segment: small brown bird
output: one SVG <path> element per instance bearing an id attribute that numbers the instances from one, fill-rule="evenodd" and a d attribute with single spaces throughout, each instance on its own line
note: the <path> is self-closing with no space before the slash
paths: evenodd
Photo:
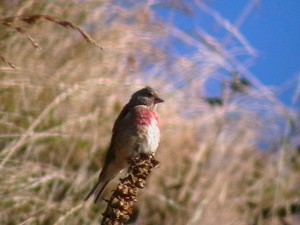
<path id="1" fill-rule="evenodd" d="M 100 173 L 98 181 L 92 190 L 90 191 L 85 200 L 87 200 L 93 193 L 95 203 L 100 199 L 101 194 L 108 183 L 112 179 L 128 166 L 127 160 L 131 157 L 136 156 L 142 153 L 154 153 L 158 147 L 160 138 L 159 123 L 159 117 L 156 111 L 157 104 L 165 101 L 160 98 L 153 88 L 147 86 L 133 94 L 129 102 L 124 107 L 115 122 L 113 127 L 111 140 L 101 173 Z"/>

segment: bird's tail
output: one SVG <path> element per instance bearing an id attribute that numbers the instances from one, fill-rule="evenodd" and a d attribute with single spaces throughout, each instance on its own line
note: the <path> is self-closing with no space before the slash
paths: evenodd
<path id="1" fill-rule="evenodd" d="M 97 202 L 99 199 L 103 191 L 107 184 L 108 184 L 109 180 L 103 181 L 104 180 L 99 180 L 93 188 L 86 197 L 85 200 L 85 201 L 89 199 L 91 196 L 92 195 L 94 194 L 94 203 L 98 203 Z"/>

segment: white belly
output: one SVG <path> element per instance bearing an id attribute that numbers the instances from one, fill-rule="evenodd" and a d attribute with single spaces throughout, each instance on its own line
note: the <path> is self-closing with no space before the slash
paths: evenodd
<path id="1" fill-rule="evenodd" d="M 148 153 L 154 153 L 158 147 L 160 138 L 160 133 L 159 129 L 157 125 L 157 122 L 154 118 L 151 122 L 151 125 L 146 127 L 147 132 L 147 136 L 143 141 L 143 149 L 144 153 L 150 154 Z"/>

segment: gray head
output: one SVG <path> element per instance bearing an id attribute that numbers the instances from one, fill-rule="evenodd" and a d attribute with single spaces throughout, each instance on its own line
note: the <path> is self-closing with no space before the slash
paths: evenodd
<path id="1" fill-rule="evenodd" d="M 136 105 L 144 105 L 150 107 L 154 107 L 156 104 L 164 102 L 164 100 L 159 97 L 156 91 L 154 91 L 154 89 L 148 86 L 146 86 L 146 87 L 142 89 L 135 92 L 132 96 L 129 102 L 129 104 Z"/>

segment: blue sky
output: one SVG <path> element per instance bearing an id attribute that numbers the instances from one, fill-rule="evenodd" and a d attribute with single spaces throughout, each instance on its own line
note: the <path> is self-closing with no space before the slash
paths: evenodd
<path id="1" fill-rule="evenodd" d="M 243 22 L 240 28 L 241 32 L 253 48 L 257 50 L 258 54 L 256 57 L 239 57 L 239 61 L 250 60 L 252 64 L 248 68 L 262 84 L 273 89 L 283 90 L 278 96 L 281 101 L 288 106 L 292 106 L 292 99 L 297 85 L 296 78 L 300 78 L 300 0 L 257 0 L 250 13 Z M 193 1 L 184 1 L 190 5 L 193 10 L 193 15 L 191 16 L 176 12 L 171 12 L 166 9 L 158 7 L 157 9 L 164 20 L 172 20 L 179 28 L 192 35 L 197 28 L 203 29 L 223 44 L 229 33 L 222 28 L 207 14 L 202 12 L 199 8 L 194 5 Z M 211 0 L 206 3 L 208 7 L 214 10 L 231 23 L 235 24 L 247 7 L 253 3 L 253 0 Z M 173 49 L 178 54 L 188 55 L 194 53 L 195 49 L 191 46 L 184 46 L 182 43 L 172 40 L 172 45 L 177 47 Z M 290 86 L 285 85 L 290 81 Z M 287 87 L 284 90 L 283 85 Z"/>
<path id="2" fill-rule="evenodd" d="M 288 81 L 299 77 L 300 67 L 300 0 L 290 0 L 286 1 L 278 0 L 261 0 L 255 7 L 250 15 L 242 25 L 240 30 L 254 48 L 258 50 L 259 54 L 255 61 L 254 65 L 250 68 L 251 72 L 256 75 L 259 80 L 264 84 L 268 86 L 280 86 Z M 249 0 L 214 0 L 210 6 L 215 9 L 223 16 L 233 23 L 240 14 L 242 9 L 248 4 Z M 293 85 L 289 89 L 279 96 L 284 103 L 290 105 L 292 96 L 294 94 L 296 83 L 292 82 Z"/>

